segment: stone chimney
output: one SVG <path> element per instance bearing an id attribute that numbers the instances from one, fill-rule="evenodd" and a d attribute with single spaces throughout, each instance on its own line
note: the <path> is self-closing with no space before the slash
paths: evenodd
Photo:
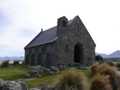
<path id="1" fill-rule="evenodd" d="M 57 27 L 66 27 L 68 22 L 68 20 L 65 16 L 61 16 L 63 17 L 58 18 L 57 23 Z"/>

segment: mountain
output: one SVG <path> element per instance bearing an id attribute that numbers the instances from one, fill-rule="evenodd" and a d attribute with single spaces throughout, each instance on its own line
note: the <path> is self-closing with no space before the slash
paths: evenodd
<path id="1" fill-rule="evenodd" d="M 0 57 L 0 61 L 5 60 L 24 60 L 24 57 L 22 56 L 19 57 L 15 56 L 13 57 Z"/>
<path id="2" fill-rule="evenodd" d="M 101 53 L 97 53 L 97 55 L 100 55 L 104 58 L 120 58 L 120 50 L 118 50 L 108 55 L 106 54 Z"/>
<path id="3" fill-rule="evenodd" d="M 120 50 L 118 50 L 114 52 L 109 55 L 109 57 L 114 58 L 120 58 Z"/>

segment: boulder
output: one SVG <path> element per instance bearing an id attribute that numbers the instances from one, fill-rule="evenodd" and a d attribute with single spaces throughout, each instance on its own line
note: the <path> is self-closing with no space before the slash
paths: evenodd
<path id="1" fill-rule="evenodd" d="M 55 73 L 54 71 L 53 71 L 49 68 L 44 68 L 44 73 L 49 74 L 51 75 Z"/>
<path id="2" fill-rule="evenodd" d="M 67 66 L 63 64 L 59 64 L 58 66 L 59 70 L 64 70 L 66 67 Z"/>
<path id="3" fill-rule="evenodd" d="M 38 88 L 32 88 L 29 90 L 58 90 L 54 88 L 56 87 L 50 86 L 44 85 L 46 86 L 42 86 Z"/>
<path id="4" fill-rule="evenodd" d="M 59 72 L 59 68 L 55 66 L 51 66 L 50 69 L 55 72 Z"/>
<path id="5" fill-rule="evenodd" d="M 0 90 L 28 90 L 28 89 L 25 83 L 21 81 L 22 82 L 18 81 L 20 82 L 16 81 L 8 81 L 0 80 Z"/>
<path id="6" fill-rule="evenodd" d="M 44 71 L 44 67 L 43 67 L 39 65 L 40 66 L 31 66 L 30 69 L 29 73 L 31 77 L 40 77 L 42 73 L 43 75 Z"/>

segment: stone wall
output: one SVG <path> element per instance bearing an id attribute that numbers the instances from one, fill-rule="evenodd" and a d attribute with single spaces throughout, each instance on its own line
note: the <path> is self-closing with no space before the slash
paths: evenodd
<path id="1" fill-rule="evenodd" d="M 94 62 L 95 58 L 95 45 L 92 39 L 87 30 L 83 24 L 79 19 L 75 19 L 69 24 L 68 22 L 67 26 L 61 27 L 58 28 L 58 39 L 56 45 L 56 52 L 58 53 L 57 56 L 57 62 L 59 63 L 68 64 L 72 64 L 76 63 L 74 61 L 74 49 L 76 44 L 80 43 L 83 47 L 83 63 L 81 64 L 92 64 Z"/>
<path id="2" fill-rule="evenodd" d="M 58 22 L 57 31 L 57 35 L 58 39 L 55 42 L 46 44 L 40 46 L 32 47 L 33 48 L 26 49 L 25 54 L 27 64 L 32 65 L 38 65 L 40 64 L 44 66 L 58 65 L 61 64 L 75 64 L 74 57 L 75 46 L 78 44 L 80 44 L 82 47 L 83 53 L 82 60 L 80 64 L 85 65 L 89 65 L 93 63 L 95 59 L 95 45 L 93 40 L 88 32 L 86 28 L 78 16 L 76 16 L 73 20 L 68 22 L 68 20 L 64 17 L 60 18 Z"/>

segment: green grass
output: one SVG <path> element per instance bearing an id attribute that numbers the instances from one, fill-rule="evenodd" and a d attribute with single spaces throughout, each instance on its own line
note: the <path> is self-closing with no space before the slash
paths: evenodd
<path id="1" fill-rule="evenodd" d="M 60 72 L 53 75 L 46 75 L 39 78 L 35 78 L 31 80 L 26 81 L 27 85 L 28 83 L 29 88 L 39 87 L 40 86 L 45 84 L 46 85 L 52 85 L 56 84 L 59 80 L 60 77 L 69 70 L 75 70 L 79 72 L 83 72 L 85 75 L 85 76 L 89 78 L 90 74 L 90 70 L 88 69 L 82 70 L 73 68 L 69 68 L 69 69 L 64 70 Z"/>
<path id="2" fill-rule="evenodd" d="M 59 75 L 44 75 L 46 76 L 42 76 L 41 78 L 35 78 L 31 80 L 26 81 L 27 84 L 29 88 L 38 87 L 42 85 L 54 85 L 55 83 L 55 81 L 56 83 L 59 77 Z"/>
<path id="3" fill-rule="evenodd" d="M 25 77 L 27 74 L 28 69 L 26 67 L 22 65 L 17 65 L 15 66 L 11 66 L 3 68 L 0 68 L 0 79 L 9 80 L 13 80 L 25 78 Z"/>
<path id="4" fill-rule="evenodd" d="M 43 76 L 38 78 L 34 78 L 26 80 L 27 85 L 28 83 L 29 88 L 38 87 L 41 85 L 45 85 L 43 84 L 48 85 L 52 85 L 56 84 L 56 81 L 57 83 L 62 74 L 66 73 L 68 70 L 77 70 L 78 72 L 82 72 L 86 75 L 85 76 L 89 78 L 90 76 L 90 72 L 89 68 L 87 69 L 78 69 L 72 68 L 68 68 L 64 70 L 59 72 L 60 73 L 57 73 L 53 75 L 43 75 Z M 16 66 L 11 66 L 3 68 L 0 68 L 0 79 L 9 80 L 10 80 L 25 79 L 26 77 L 27 74 L 28 76 L 28 70 L 29 70 L 26 66 L 22 65 L 14 65 Z"/>

